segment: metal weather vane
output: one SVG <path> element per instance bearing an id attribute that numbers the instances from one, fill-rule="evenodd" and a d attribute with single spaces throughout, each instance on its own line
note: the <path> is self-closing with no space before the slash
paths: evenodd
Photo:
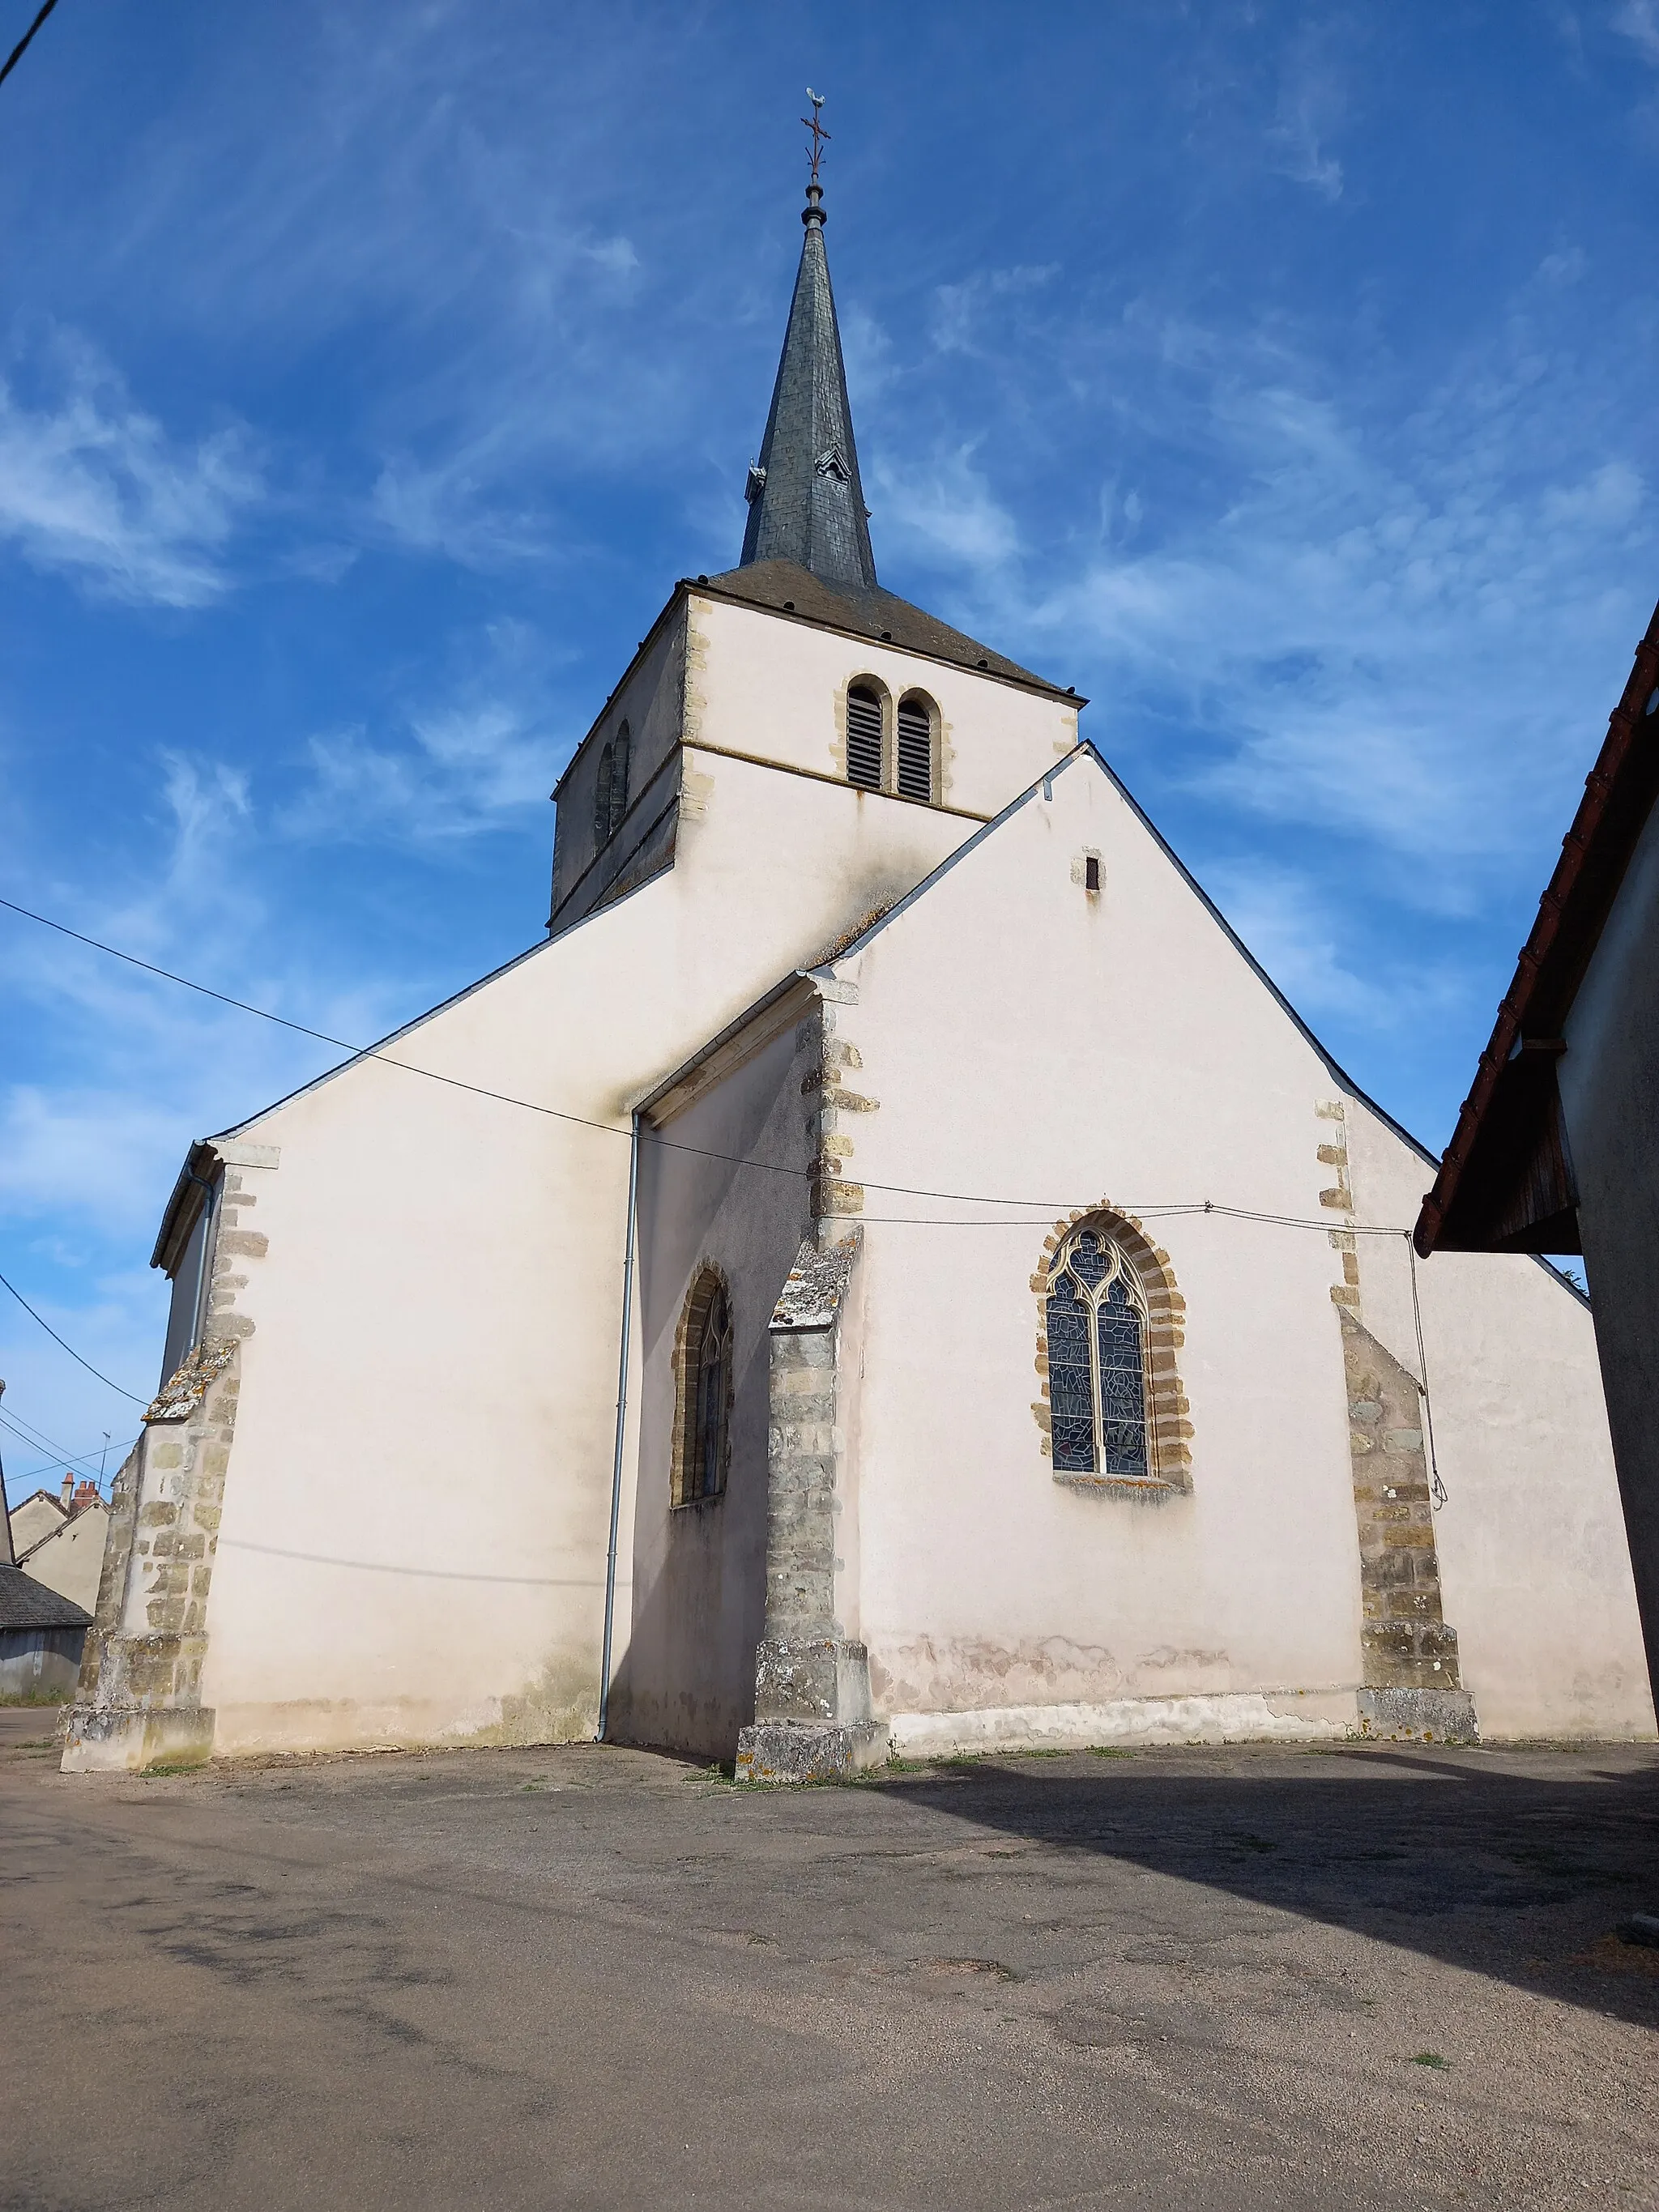
<path id="1" fill-rule="evenodd" d="M 821 122 L 821 112 L 825 96 L 817 94 L 808 85 L 805 94 L 812 106 L 812 116 L 800 119 L 811 133 L 811 183 L 817 185 L 823 144 L 830 140 L 831 135 L 823 130 Z"/>

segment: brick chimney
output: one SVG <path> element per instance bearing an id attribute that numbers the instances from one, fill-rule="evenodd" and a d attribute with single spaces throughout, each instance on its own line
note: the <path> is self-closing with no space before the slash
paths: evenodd
<path id="1" fill-rule="evenodd" d="M 101 1503 L 101 1497 L 97 1483 L 90 1480 L 82 1480 L 76 1486 L 70 1508 L 71 1514 L 78 1514 L 89 1507 Z"/>

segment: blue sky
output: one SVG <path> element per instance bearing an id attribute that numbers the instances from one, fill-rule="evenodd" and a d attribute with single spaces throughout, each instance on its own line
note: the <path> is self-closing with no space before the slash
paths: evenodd
<path id="1" fill-rule="evenodd" d="M 64 0 L 0 94 L 0 891 L 79 928 L 334 1035 L 368 1041 L 538 939 L 545 916 L 554 778 L 678 575 L 734 562 L 800 237 L 804 85 L 827 92 L 829 241 L 882 580 L 1092 699 L 1084 726 L 1344 1065 L 1431 1146 L 1443 1143 L 1659 585 L 1654 362 L 1659 312 L 1659 5 L 1650 0 L 1391 7 L 1201 4 L 662 7 L 301 0 L 256 8 Z M 127 970 L 0 913 L 0 1268 L 94 1364 L 141 1395 L 155 1385 L 165 1287 L 145 1263 L 187 1141 L 241 1118 L 328 1063 L 322 1048 Z M 55 1447 L 0 1437 L 14 1496 L 58 1453 L 131 1436 L 137 1408 L 96 1382 L 0 1297 L 3 1410 Z M 0 46 L 21 33 L 34 0 L 0 0 Z"/>

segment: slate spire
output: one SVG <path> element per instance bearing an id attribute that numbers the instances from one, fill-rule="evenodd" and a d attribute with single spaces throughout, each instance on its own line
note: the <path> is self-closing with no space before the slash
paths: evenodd
<path id="1" fill-rule="evenodd" d="M 874 590 L 877 581 L 847 393 L 844 367 L 823 239 L 824 213 L 815 166 L 802 216 L 805 234 L 777 378 L 758 464 L 750 469 L 746 495 L 750 506 L 740 567 L 775 559 L 792 560 L 828 585 L 844 592 Z"/>

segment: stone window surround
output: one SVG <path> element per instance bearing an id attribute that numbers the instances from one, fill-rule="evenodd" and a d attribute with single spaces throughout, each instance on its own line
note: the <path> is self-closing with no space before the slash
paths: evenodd
<path id="1" fill-rule="evenodd" d="M 839 779 L 848 781 L 848 701 L 850 691 L 858 689 L 871 690 L 880 702 L 882 721 L 882 763 L 879 794 L 889 797 L 907 797 L 897 789 L 897 714 L 900 705 L 918 705 L 926 712 L 929 724 L 930 793 L 928 800 L 911 799 L 910 804 L 939 805 L 945 781 L 944 756 L 945 724 L 941 709 L 933 696 L 917 685 L 908 685 L 896 695 L 884 680 L 868 670 L 852 672 L 841 686 L 837 704 L 836 758 Z"/>
<path id="2" fill-rule="evenodd" d="M 735 1386 L 735 1357 L 728 1366 L 719 1484 L 713 1492 L 688 1497 L 685 1492 L 695 1443 L 696 1409 L 696 1373 L 692 1364 L 702 1323 L 717 1288 L 726 1297 L 734 1347 L 736 1336 L 736 1307 L 726 1272 L 710 1259 L 702 1258 L 693 1271 L 677 1328 L 673 1357 L 675 1404 L 671 1449 L 670 1506 L 672 1513 L 716 1506 L 726 1494 L 729 1473 L 732 1425 Z"/>
<path id="3" fill-rule="evenodd" d="M 1078 1227 L 1097 1226 L 1118 1245 L 1137 1277 L 1146 1307 L 1145 1352 L 1149 1474 L 1142 1478 L 1060 1472 L 1052 1477 L 1056 1484 L 1083 1492 L 1155 1498 L 1186 1494 L 1192 1491 L 1191 1452 L 1192 1423 L 1176 1358 L 1184 1342 L 1185 1300 L 1179 1292 L 1168 1253 L 1153 1243 L 1135 1218 L 1104 1202 L 1060 1218 L 1045 1241 L 1040 1265 L 1030 1279 L 1038 1306 L 1036 1359 L 1042 1395 L 1031 1409 L 1040 1433 L 1042 1455 L 1052 1458 L 1051 1416 L 1046 1313 L 1054 1258 Z"/>

